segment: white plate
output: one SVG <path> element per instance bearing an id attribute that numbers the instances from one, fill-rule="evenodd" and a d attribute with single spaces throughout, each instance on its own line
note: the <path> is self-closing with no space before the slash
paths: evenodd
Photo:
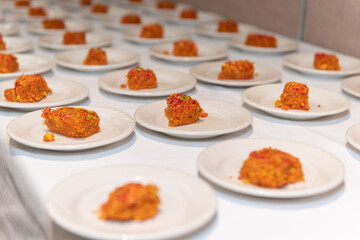
<path id="1" fill-rule="evenodd" d="M 125 40 L 138 43 L 153 44 L 155 43 L 168 42 L 174 41 L 180 39 L 188 39 L 191 37 L 191 33 L 188 31 L 182 29 L 169 27 L 164 27 L 163 25 L 164 29 L 164 37 L 162 38 L 140 38 L 141 28 L 131 29 L 124 31 L 122 35 Z"/>
<path id="2" fill-rule="evenodd" d="M 228 37 L 242 33 L 254 32 L 259 30 L 259 28 L 255 26 L 239 22 L 238 25 L 239 32 L 234 33 L 228 32 L 218 32 L 217 30 L 218 26 L 218 22 L 211 22 L 209 23 L 204 23 L 196 25 L 195 30 L 198 34 L 210 37 L 223 38 L 228 38 Z"/>
<path id="3" fill-rule="evenodd" d="M 121 23 L 122 16 L 118 17 L 113 17 L 105 19 L 102 23 L 104 27 L 106 27 L 112 29 L 121 30 L 125 30 L 129 29 L 136 28 L 142 25 L 153 24 L 161 24 L 164 20 L 160 18 L 151 17 L 145 16 L 143 16 L 137 13 L 134 13 L 140 16 L 141 22 L 140 24 L 125 24 Z"/>
<path id="4" fill-rule="evenodd" d="M 348 78 L 347 78 L 343 80 L 341 84 L 342 86 L 342 90 L 356 97 L 360 97 L 360 76 L 353 76 Z"/>
<path id="5" fill-rule="evenodd" d="M 121 88 L 120 85 L 127 84 L 126 76 L 130 69 L 124 69 L 126 70 L 113 71 L 101 76 L 98 81 L 98 84 L 101 89 L 114 93 L 119 94 L 131 96 L 149 97 L 166 96 L 176 92 L 177 93 L 185 92 L 195 87 L 196 83 L 196 80 L 186 73 L 178 71 L 166 69 L 154 69 L 153 71 L 157 78 L 157 87 L 152 89 L 131 90 L 127 88 Z"/>
<path id="6" fill-rule="evenodd" d="M 346 134 L 346 138 L 349 143 L 358 150 L 360 151 L 360 123 L 356 124 L 347 129 Z"/>
<path id="7" fill-rule="evenodd" d="M 140 56 L 136 53 L 131 51 L 113 48 L 105 48 L 103 49 L 106 53 L 107 59 L 108 64 L 104 65 L 84 65 L 83 62 L 86 57 L 89 50 L 88 49 L 78 50 L 72 50 L 59 53 L 55 55 L 54 59 L 55 63 L 59 65 L 64 67 L 69 68 L 80 71 L 92 72 L 99 71 L 112 70 L 129 66 L 133 65 L 139 62 Z"/>
<path id="8" fill-rule="evenodd" d="M 299 44 L 296 40 L 277 35 L 272 35 L 276 37 L 277 41 L 277 46 L 276 48 L 266 47 L 261 47 L 251 46 L 245 45 L 245 43 L 248 33 L 240 33 L 240 34 L 233 36 L 229 37 L 227 41 L 228 45 L 235 48 L 242 50 L 253 52 L 268 53 L 272 54 L 273 53 L 281 53 L 298 50 L 299 46 Z"/>
<path id="9" fill-rule="evenodd" d="M 33 42 L 29 39 L 18 37 L 3 37 L 3 41 L 5 42 L 6 46 L 6 50 L 0 50 L 1 53 L 20 53 L 29 51 L 33 49 Z"/>
<path id="10" fill-rule="evenodd" d="M 309 102 L 310 110 L 308 111 L 288 109 L 290 110 L 282 110 L 274 107 L 275 101 L 280 99 L 280 96 L 283 91 L 284 84 L 270 84 L 268 85 L 262 85 L 249 88 L 242 93 L 242 98 L 245 103 L 251 106 L 266 112 L 272 115 L 282 118 L 298 120 L 304 120 L 320 118 L 320 117 L 337 114 L 348 110 L 350 106 L 350 101 L 345 97 L 337 93 L 325 89 L 308 86 L 309 88 Z"/>
<path id="11" fill-rule="evenodd" d="M 64 22 L 66 29 L 44 29 L 43 27 L 43 23 L 38 21 L 28 23 L 26 26 L 26 30 L 31 33 L 38 34 L 63 34 L 66 30 L 78 32 L 86 31 L 90 31 L 92 29 L 92 25 L 90 22 L 78 20 L 65 20 Z"/>
<path id="12" fill-rule="evenodd" d="M 176 56 L 172 54 L 174 46 L 174 43 L 163 43 L 153 46 L 149 48 L 149 52 L 150 56 L 164 60 L 174 62 L 196 62 L 207 61 L 225 58 L 228 56 L 228 52 L 227 48 L 217 44 L 206 42 L 194 42 L 198 48 L 198 56 L 190 57 Z M 166 51 L 170 54 L 164 54 L 163 51 Z"/>
<path id="13" fill-rule="evenodd" d="M 296 198 L 313 196 L 324 193 L 333 189 L 340 185 L 344 181 L 345 171 L 344 166 L 340 160 L 331 154 L 321 149 L 308 145 L 286 140 L 264 139 L 239 139 L 219 143 L 209 147 L 202 151 L 198 158 L 198 170 L 204 177 L 213 183 L 226 189 L 243 194 L 268 198 Z M 269 147 L 275 148 L 288 153 L 299 158 L 304 174 L 305 182 L 301 182 L 287 185 L 283 188 L 275 189 L 265 188 L 250 184 L 244 184 L 242 181 L 238 180 L 239 172 L 244 162 L 252 151 L 260 150 Z"/>
<path id="14" fill-rule="evenodd" d="M 66 11 L 60 8 L 50 8 L 44 7 L 45 12 L 46 10 L 47 15 L 45 16 L 29 16 L 28 13 L 28 8 L 16 9 L 14 9 L 14 11 L 12 14 L 12 19 L 16 21 L 41 21 L 46 18 L 51 18 L 64 19 L 68 17 L 69 17 L 69 13 Z"/>
<path id="15" fill-rule="evenodd" d="M 13 77 L 17 77 L 24 73 L 25 75 L 38 74 L 49 71 L 51 70 L 53 65 L 51 60 L 47 58 L 40 56 L 32 55 L 20 54 L 16 54 L 15 57 L 17 57 L 17 61 L 19 64 L 19 69 L 17 72 L 9 73 L 0 73 L 0 79 L 8 78 Z"/>
<path id="16" fill-rule="evenodd" d="M 195 19 L 180 18 L 181 10 L 180 12 L 172 13 L 166 16 L 166 19 L 170 22 L 178 24 L 189 25 L 193 25 L 201 23 L 215 21 L 221 19 L 222 17 L 218 14 L 211 12 L 201 11 L 197 10 L 197 18 Z"/>
<path id="17" fill-rule="evenodd" d="M 288 55 L 283 58 L 283 65 L 291 69 L 307 74 L 324 76 L 331 77 L 341 77 L 360 73 L 360 60 L 356 58 L 341 55 L 337 54 L 341 68 L 339 71 L 323 70 L 314 69 L 313 65 L 314 61 L 314 53 L 299 53 L 297 54 Z"/>
<path id="18" fill-rule="evenodd" d="M 145 12 L 153 14 L 162 15 L 166 15 L 173 14 L 179 12 L 180 12 L 184 9 L 189 9 L 192 7 L 188 4 L 186 4 L 177 2 L 174 4 L 176 4 L 174 9 L 168 9 L 162 8 L 164 9 L 158 8 L 157 7 L 157 0 L 153 1 L 146 1 L 144 4 L 140 5 L 140 9 L 141 9 Z"/>
<path id="19" fill-rule="evenodd" d="M 144 165 L 120 165 L 93 169 L 73 175 L 56 185 L 49 193 L 46 199 L 46 208 L 51 218 L 64 229 L 86 238 L 107 240 L 124 239 L 142 240 L 149 239 L 168 239 L 181 236 L 194 231 L 209 222 L 215 216 L 217 205 L 217 200 L 213 189 L 203 180 L 176 170 Z M 130 182 L 146 184 L 155 184 L 159 189 L 159 197 L 161 202 L 158 213 L 154 218 L 143 221 L 109 221 L 99 220 L 94 212 L 107 200 L 108 194 L 116 188 Z"/>
<path id="20" fill-rule="evenodd" d="M 65 50 L 76 49 L 100 47 L 106 46 L 112 44 L 112 37 L 108 35 L 101 33 L 86 33 L 86 44 L 63 44 L 63 35 L 49 35 L 43 36 L 38 39 L 38 42 L 39 46 L 55 50 Z"/>
<path id="21" fill-rule="evenodd" d="M 201 81 L 213 84 L 221 85 L 225 86 L 244 87 L 257 85 L 271 83 L 275 82 L 280 81 L 281 77 L 281 72 L 273 67 L 257 63 L 254 64 L 255 74 L 253 79 L 245 80 L 222 80 L 218 79 L 218 75 L 221 71 L 221 67 L 224 61 L 220 61 L 218 62 L 211 62 L 207 63 L 199 64 L 195 66 L 190 69 L 190 73 L 196 78 Z"/>
<path id="22" fill-rule="evenodd" d="M 55 141 L 51 142 L 43 142 L 43 136 L 49 131 L 47 127 L 44 123 L 44 118 L 41 117 L 42 110 L 39 110 L 25 114 L 16 118 L 9 123 L 7 127 L 7 133 L 12 139 L 22 144 L 35 148 L 60 151 L 75 151 L 94 148 L 110 144 L 122 140 L 133 132 L 135 125 L 134 120 L 127 114 L 118 110 L 107 108 L 84 106 L 76 106 L 94 111 L 99 115 L 100 121 L 100 132 L 86 138 L 73 138 L 54 133 Z"/>
<path id="23" fill-rule="evenodd" d="M 19 32 L 19 26 L 17 24 L 13 23 L 0 23 L 0 32 L 3 36 L 12 35 L 17 35 Z"/>
<path id="24" fill-rule="evenodd" d="M 4 81 L 0 82 L 0 99 L 0 106 L 3 107 L 18 109 L 32 109 L 65 105 L 77 102 L 87 97 L 89 93 L 89 89 L 82 84 L 72 81 L 60 79 L 53 79 L 45 79 L 50 89 L 52 89 L 52 93 L 49 94 L 44 98 L 40 101 L 33 103 L 11 102 L 7 101 L 3 95 L 5 89 L 14 88 L 14 84 L 15 80 Z"/>
<path id="25" fill-rule="evenodd" d="M 166 100 L 163 100 L 147 104 L 141 107 L 136 111 L 134 116 L 136 121 L 138 123 L 146 128 L 180 138 L 197 139 L 209 138 L 238 131 L 245 128 L 251 124 L 252 120 L 252 116 L 250 112 L 241 106 L 231 103 L 207 99 L 200 99 L 198 102 L 205 112 L 208 113 L 208 117 L 204 118 L 200 118 L 196 123 L 174 127 L 168 127 L 168 118 L 165 117 L 164 110 L 167 107 Z"/>

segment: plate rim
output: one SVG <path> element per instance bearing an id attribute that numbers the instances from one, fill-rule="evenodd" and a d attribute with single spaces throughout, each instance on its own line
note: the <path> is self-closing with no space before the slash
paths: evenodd
<path id="1" fill-rule="evenodd" d="M 360 84 L 360 75 L 353 75 L 355 76 L 348 77 L 342 80 L 341 85 L 343 91 L 355 97 L 360 97 L 360 92 L 358 92 L 354 90 L 346 85 L 347 84 L 353 80 L 354 79 L 358 79 Z"/>
<path id="2" fill-rule="evenodd" d="M 19 37 L 9 36 L 4 36 L 3 39 L 6 43 L 6 41 L 10 41 L 14 40 L 23 41 L 24 46 L 22 46 L 22 47 L 10 50 L 6 49 L 7 50 L 1 50 L 0 52 L 3 53 L 8 54 L 12 54 L 28 52 L 34 49 L 34 44 L 32 40 L 28 38 Z"/>

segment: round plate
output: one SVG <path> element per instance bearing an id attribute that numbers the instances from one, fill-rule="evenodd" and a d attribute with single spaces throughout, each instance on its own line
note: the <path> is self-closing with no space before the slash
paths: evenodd
<path id="1" fill-rule="evenodd" d="M 340 185 L 344 180 L 345 170 L 341 161 L 331 154 L 318 148 L 304 144 L 285 140 L 263 139 L 239 139 L 219 143 L 209 147 L 202 151 L 198 158 L 198 170 L 206 179 L 219 186 L 232 191 L 248 195 L 269 198 L 296 198 L 313 196 L 324 193 L 333 189 Z M 261 187 L 251 184 L 244 184 L 242 181 L 238 180 L 239 172 L 244 162 L 252 151 L 263 149 L 269 147 L 278 149 L 299 158 L 301 163 L 304 174 L 305 182 L 289 184 L 283 188 L 273 189 Z"/>
<path id="2" fill-rule="evenodd" d="M 125 30 L 139 27 L 140 25 L 155 24 L 159 24 L 163 22 L 165 20 L 158 18 L 145 16 L 135 13 L 135 14 L 140 16 L 141 22 L 140 24 L 125 24 L 121 23 L 122 16 L 118 17 L 107 18 L 102 22 L 103 26 L 112 29 L 121 30 Z"/>
<path id="3" fill-rule="evenodd" d="M 34 55 L 16 54 L 15 57 L 17 57 L 17 61 L 19 64 L 19 69 L 17 72 L 9 73 L 0 73 L 0 79 L 8 78 L 13 77 L 17 77 L 23 74 L 28 75 L 34 74 L 38 74 L 49 71 L 51 70 L 53 65 L 51 60 L 47 58 L 39 56 Z"/>
<path id="4" fill-rule="evenodd" d="M 255 26 L 243 23 L 238 23 L 239 32 L 234 33 L 228 32 L 218 32 L 217 30 L 218 26 L 218 22 L 216 21 L 217 22 L 204 23 L 196 25 L 195 29 L 196 33 L 204 36 L 220 38 L 227 38 L 231 36 L 236 35 L 240 33 L 254 32 L 259 30 L 259 28 Z"/>
<path id="5" fill-rule="evenodd" d="M 29 51 L 33 49 L 33 42 L 29 39 L 22 38 L 18 37 L 4 37 L 3 40 L 5 42 L 6 46 L 6 50 L 0 50 L 1 53 L 20 53 Z"/>
<path id="6" fill-rule="evenodd" d="M 359 123 L 350 127 L 346 132 L 346 138 L 349 143 L 358 150 L 360 151 L 360 125 Z"/>
<path id="7" fill-rule="evenodd" d="M 19 26 L 17 24 L 13 23 L 0 23 L 0 33 L 4 36 L 13 35 L 17 35 L 19 32 Z"/>
<path id="8" fill-rule="evenodd" d="M 168 127 L 168 119 L 165 117 L 164 110 L 167 107 L 166 100 L 163 100 L 147 104 L 141 107 L 136 111 L 134 116 L 136 121 L 141 125 L 146 128 L 180 138 L 197 139 L 209 138 L 238 131 L 245 128 L 251 124 L 252 120 L 252 116 L 250 112 L 244 108 L 238 105 L 226 102 L 207 99 L 198 100 L 200 105 L 209 116 L 205 118 L 200 118 L 196 123 L 174 127 Z"/>
<path id="9" fill-rule="evenodd" d="M 105 48 L 103 49 L 106 53 L 107 59 L 108 64 L 104 65 L 84 65 L 83 62 L 86 57 L 89 50 L 85 49 L 81 50 L 72 50 L 59 53 L 55 55 L 54 59 L 55 63 L 61 66 L 68 68 L 74 69 L 74 70 L 90 72 L 99 71 L 112 70 L 129 66 L 133 65 L 139 62 L 140 58 L 138 54 L 134 52 L 126 50 L 111 48 Z"/>
<path id="10" fill-rule="evenodd" d="M 276 100 L 280 99 L 280 96 L 283 91 L 284 85 L 282 84 L 270 84 L 268 85 L 262 85 L 249 88 L 242 93 L 242 98 L 245 103 L 251 106 L 266 112 L 272 115 L 282 118 L 298 120 L 316 119 L 325 116 L 337 114 L 346 111 L 350 106 L 350 101 L 345 97 L 337 93 L 325 89 L 308 86 L 309 88 L 309 102 L 310 110 L 306 111 L 289 109 L 290 110 L 281 110 L 281 108 L 275 108 L 274 105 Z"/>
<path id="11" fill-rule="evenodd" d="M 81 32 L 84 31 L 88 31 L 92 29 L 92 25 L 90 22 L 78 20 L 65 20 L 64 22 L 66 29 L 44 29 L 43 26 L 42 22 L 31 22 L 26 25 L 26 30 L 31 33 L 38 34 L 64 34 L 65 30 L 73 31 L 77 31 Z"/>
<path id="12" fill-rule="evenodd" d="M 191 19 L 181 18 L 180 16 L 181 12 L 175 12 L 170 14 L 166 16 L 166 19 L 170 22 L 178 24 L 189 25 L 193 25 L 205 22 L 209 22 L 218 20 L 222 18 L 220 15 L 212 12 L 201 11 L 197 11 L 197 18 L 195 19 Z"/>
<path id="13" fill-rule="evenodd" d="M 120 85 L 127 83 L 126 76 L 130 69 L 126 69 L 124 70 L 116 71 L 108 73 L 100 77 L 98 83 L 99 87 L 104 90 L 114 93 L 119 94 L 133 96 L 150 97 L 163 96 L 167 96 L 175 92 L 179 93 L 188 91 L 196 86 L 196 80 L 186 73 L 178 71 L 166 69 L 157 69 L 153 70 L 157 78 L 157 87 L 153 89 L 131 90 L 127 88 L 121 88 Z"/>
<path id="14" fill-rule="evenodd" d="M 342 86 L 342 90 L 356 97 L 360 97 L 360 76 L 353 76 L 348 78 L 347 78 L 343 80 L 341 84 Z"/>
<path id="15" fill-rule="evenodd" d="M 64 44 L 62 43 L 63 39 L 63 35 L 49 35 L 43 36 L 38 39 L 38 42 L 39 46 L 55 50 L 61 50 L 80 49 L 82 48 L 101 47 L 113 44 L 112 43 L 112 37 L 108 35 L 101 33 L 86 33 L 86 44 Z"/>
<path id="16" fill-rule="evenodd" d="M 181 236 L 200 228 L 212 219 L 216 213 L 217 203 L 214 191 L 206 182 L 198 178 L 176 170 L 144 165 L 119 165 L 90 170 L 73 175 L 56 185 L 49 193 L 46 199 L 46 207 L 50 216 L 54 221 L 65 229 L 76 234 L 87 238 L 108 240 L 123 239 L 143 240 L 148 239 L 168 239 Z M 107 199 L 109 193 L 116 188 L 130 182 L 145 184 L 155 184 L 159 189 L 159 197 L 161 202 L 158 213 L 154 218 L 143 221 L 108 221 L 100 220 L 94 213 Z"/>
<path id="17" fill-rule="evenodd" d="M 131 29 L 124 31 L 122 35 L 125 40 L 138 43 L 153 44 L 155 43 L 168 42 L 174 41 L 180 39 L 188 39 L 192 36 L 191 35 L 189 31 L 183 30 L 178 28 L 164 27 L 164 37 L 162 38 L 140 38 L 141 28 Z"/>
<path id="18" fill-rule="evenodd" d="M 134 120 L 127 114 L 118 110 L 106 108 L 83 106 L 76 106 L 76 107 L 88 109 L 94 111 L 99 115 L 100 121 L 100 132 L 86 138 L 72 138 L 54 133 L 55 141 L 51 142 L 43 142 L 43 136 L 49 131 L 44 122 L 44 118 L 41 118 L 42 110 L 39 110 L 25 114 L 16 118 L 9 123 L 7 127 L 7 132 L 10 137 L 11 138 L 16 141 L 27 146 L 42 149 L 62 151 L 74 151 L 94 148 L 110 144 L 122 140 L 133 132 L 135 125 Z"/>
<path id="19" fill-rule="evenodd" d="M 281 72 L 274 68 L 269 66 L 256 63 L 254 64 L 255 70 L 255 75 L 253 79 L 245 80 L 219 80 L 218 75 L 221 71 L 221 67 L 224 62 L 223 60 L 218 62 L 212 62 L 199 64 L 195 66 L 190 69 L 190 73 L 196 78 L 201 81 L 205 82 L 224 86 L 243 87 L 251 86 L 275 82 L 280 81 L 281 77 Z"/>
<path id="20" fill-rule="evenodd" d="M 41 21 L 46 18 L 53 19 L 53 18 L 62 19 L 69 17 L 69 13 L 66 11 L 60 8 L 50 8 L 44 7 L 45 12 L 46 10 L 47 16 L 29 16 L 28 13 L 28 8 L 17 9 L 16 8 L 12 14 L 12 19 L 16 21 Z"/>
<path id="21" fill-rule="evenodd" d="M 314 61 L 314 53 L 300 53 L 296 54 L 288 55 L 283 58 L 283 65 L 291 69 L 307 74 L 324 76 L 331 77 L 341 77 L 360 73 L 360 61 L 359 59 L 347 56 L 337 55 L 341 67 L 341 71 L 322 70 L 314 69 L 313 65 Z"/>
<path id="22" fill-rule="evenodd" d="M 188 9 L 192 7 L 188 4 L 181 3 L 177 2 L 175 4 L 175 8 L 173 9 L 165 9 L 157 8 L 157 2 L 161 1 L 160 0 L 158 1 L 147 1 L 143 4 L 140 5 L 140 9 L 141 9 L 145 12 L 153 14 L 162 15 L 167 15 L 176 13 L 178 12 L 180 12 L 184 9 Z"/>
<path id="23" fill-rule="evenodd" d="M 60 79 L 45 79 L 50 89 L 52 89 L 52 93 L 49 94 L 44 98 L 40 101 L 33 103 L 11 102 L 7 101 L 3 95 L 4 94 L 0 94 L 0 106 L 5 107 L 17 109 L 31 109 L 49 107 L 53 107 L 58 106 L 65 105 L 77 102 L 87 97 L 89 93 L 89 89 L 82 84 L 72 81 Z M 10 88 L 14 88 L 14 80 L 0 82 L 0 93 L 4 93 L 4 90 Z"/>
<path id="24" fill-rule="evenodd" d="M 272 54 L 273 53 L 280 53 L 298 50 L 299 46 L 299 44 L 296 40 L 276 35 L 277 43 L 277 48 L 251 46 L 245 45 L 245 42 L 247 37 L 247 33 L 243 33 L 238 35 L 232 36 L 227 40 L 228 45 L 235 48 L 242 50 L 253 52 L 268 53 Z"/>
<path id="25" fill-rule="evenodd" d="M 173 49 L 175 44 L 171 43 L 163 43 L 149 47 L 149 52 L 150 56 L 164 60 L 174 62 L 197 62 L 214 60 L 224 58 L 226 58 L 228 54 L 227 48 L 220 45 L 206 42 L 195 42 L 198 48 L 198 56 L 190 57 L 176 56 L 172 54 Z M 164 51 L 166 51 L 170 54 L 164 54 Z"/>

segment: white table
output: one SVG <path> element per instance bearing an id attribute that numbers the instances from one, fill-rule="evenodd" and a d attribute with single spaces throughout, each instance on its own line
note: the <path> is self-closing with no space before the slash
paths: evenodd
<path id="1" fill-rule="evenodd" d="M 243 138 L 270 138 L 291 140 L 309 144 L 326 150 L 341 159 L 346 169 L 346 177 L 345 184 L 330 192 L 319 196 L 301 199 L 286 200 L 266 199 L 237 194 L 214 186 L 218 201 L 218 211 L 216 217 L 205 227 L 185 238 L 214 240 L 225 239 L 360 239 L 360 232 L 358 222 L 360 195 L 360 153 L 346 143 L 345 131 L 360 120 L 360 100 L 341 92 L 341 78 L 312 77 L 283 68 L 281 62 L 283 54 L 272 55 L 258 54 L 229 49 L 229 59 L 245 59 L 273 66 L 281 71 L 283 83 L 290 81 L 302 82 L 312 86 L 321 87 L 343 94 L 351 100 L 351 110 L 341 114 L 310 121 L 294 121 L 279 119 L 247 106 L 254 116 L 252 126 L 238 132 L 206 140 L 184 140 L 174 138 L 137 126 L 135 132 L 127 138 L 114 144 L 92 150 L 76 152 L 59 152 L 39 150 L 24 146 L 9 139 L 6 133 L 6 126 L 13 119 L 23 114 L 23 112 L 4 108 L 0 108 L 0 141 L 3 156 L 27 207 L 32 211 L 47 234 L 55 239 L 82 239 L 65 231 L 51 222 L 45 210 L 45 199 L 47 194 L 54 185 L 73 174 L 89 169 L 117 164 L 146 164 L 175 169 L 197 176 L 197 156 L 205 148 L 221 141 Z M 165 98 L 137 98 L 111 94 L 98 89 L 97 78 L 104 73 L 85 73 L 54 67 L 52 72 L 44 74 L 45 78 L 53 77 L 72 80 L 86 84 L 90 89 L 90 97 L 78 105 L 111 107 L 125 112 L 133 116 L 136 109 L 147 103 Z M 182 64 L 170 63 L 150 58 L 148 54 L 148 45 L 134 44 L 122 40 L 121 32 L 103 29 L 97 22 L 93 22 L 96 31 L 110 34 L 113 38 L 113 46 L 134 51 L 141 55 L 140 65 L 147 68 L 169 68 L 187 72 L 193 64 Z M 233 88 L 217 86 L 198 82 L 196 88 L 187 93 L 195 98 L 210 98 L 242 104 L 241 93 L 245 88 Z M 32 39 L 36 46 L 32 53 L 52 58 L 56 51 L 37 48 L 37 36 L 28 34 L 23 30 L 25 25 L 21 24 L 21 36 Z M 301 42 L 300 52 L 315 52 L 323 49 Z M 209 41 L 224 45 L 226 40 L 217 40 L 200 37 L 193 33 L 194 40 Z"/>

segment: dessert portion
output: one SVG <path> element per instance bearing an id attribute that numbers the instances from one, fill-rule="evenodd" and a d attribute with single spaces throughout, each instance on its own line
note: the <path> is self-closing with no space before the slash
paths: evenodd
<path id="1" fill-rule="evenodd" d="M 17 61 L 17 58 L 11 54 L 1 54 L 0 52 L 0 73 L 10 73 L 18 71 L 19 67 L 19 65 Z"/>
<path id="2" fill-rule="evenodd" d="M 191 124 L 197 121 L 201 117 L 207 117 L 208 115 L 200 106 L 198 102 L 194 99 L 187 95 L 181 94 L 172 94 L 166 99 L 167 103 L 167 108 L 165 108 L 165 115 L 169 120 L 168 126 L 172 127 L 184 125 Z"/>
<path id="3" fill-rule="evenodd" d="M 100 119 L 96 112 L 88 110 L 83 108 L 65 107 L 60 107 L 56 109 L 45 108 L 42 113 L 41 117 L 45 119 L 44 123 L 50 131 L 69 137 L 79 138 L 83 138 L 88 137 L 100 131 L 100 127 L 99 125 Z"/>
<path id="4" fill-rule="evenodd" d="M 139 15 L 131 13 L 130 14 L 126 14 L 122 16 L 121 21 L 122 24 L 139 24 L 141 23 L 141 19 Z"/>
<path id="5" fill-rule="evenodd" d="M 83 5 L 90 5 L 92 1 L 90 0 L 80 0 L 80 4 Z"/>
<path id="6" fill-rule="evenodd" d="M 97 3 L 98 4 L 94 4 L 92 7 L 91 12 L 96 13 L 100 13 L 104 14 L 108 12 L 108 6 L 103 4 Z"/>
<path id="7" fill-rule="evenodd" d="M 3 40 L 2 34 L 0 34 L 0 50 L 6 50 L 6 44 Z"/>
<path id="8" fill-rule="evenodd" d="M 276 100 L 275 104 L 275 108 L 279 107 L 283 110 L 293 109 L 302 110 L 308 111 L 310 109 L 308 101 L 308 95 L 309 89 L 305 84 L 293 82 L 287 82 L 284 87 L 283 92 L 280 97 L 280 100 Z"/>
<path id="9" fill-rule="evenodd" d="M 136 3 L 141 3 L 143 1 L 141 0 L 128 0 L 129 2 Z"/>
<path id="10" fill-rule="evenodd" d="M 157 24 L 147 24 L 149 25 L 144 25 L 142 28 L 140 36 L 142 38 L 163 38 L 164 33 L 163 28 L 161 25 Z"/>
<path id="11" fill-rule="evenodd" d="M 218 22 L 217 32 L 227 32 L 234 33 L 239 32 L 238 27 L 238 23 L 236 21 L 228 20 L 223 20 Z"/>
<path id="12" fill-rule="evenodd" d="M 46 16 L 47 14 L 44 8 L 40 7 L 30 7 L 29 6 L 28 11 L 29 16 Z"/>
<path id="13" fill-rule="evenodd" d="M 166 1 L 158 1 L 156 5 L 157 8 L 162 9 L 174 9 L 176 8 L 176 4 L 172 2 Z"/>
<path id="14" fill-rule="evenodd" d="M 218 75 L 218 79 L 230 79 L 241 80 L 252 79 L 254 75 L 255 68 L 254 67 L 254 63 L 249 61 L 250 60 L 241 60 L 237 61 L 228 61 L 223 64 L 221 68 L 221 72 Z"/>
<path id="15" fill-rule="evenodd" d="M 239 179 L 246 183 L 246 184 L 250 183 L 259 186 L 269 188 L 281 188 L 289 184 L 297 182 L 303 182 L 305 181 L 301 163 L 298 158 L 291 155 L 285 152 L 270 147 L 255 151 L 251 152 L 248 158 L 244 162 L 240 170 L 239 175 L 240 173 Z"/>
<path id="16" fill-rule="evenodd" d="M 55 140 L 54 135 L 53 133 L 45 133 L 45 135 L 43 137 L 43 141 L 48 142 L 53 142 Z"/>
<path id="17" fill-rule="evenodd" d="M 41 22 L 43 23 L 43 28 L 46 29 L 65 29 L 65 25 L 63 20 L 59 19 L 45 19 Z"/>
<path id="18" fill-rule="evenodd" d="M 246 45 L 260 47 L 269 47 L 273 48 L 277 47 L 277 39 L 273 36 L 263 34 L 259 34 L 252 33 L 248 34 L 245 44 Z"/>
<path id="19" fill-rule="evenodd" d="M 339 61 L 336 55 L 332 54 L 320 53 L 316 53 L 314 57 L 314 67 L 315 69 L 324 70 L 328 70 L 337 71 L 341 70 L 341 65 L 340 67 Z"/>
<path id="20" fill-rule="evenodd" d="M 19 7 L 30 6 L 30 1 L 28 0 L 15 0 L 14 2 L 14 6 Z"/>
<path id="21" fill-rule="evenodd" d="M 41 76 L 36 74 L 34 75 L 22 75 L 15 81 L 14 88 L 6 89 L 4 92 L 4 96 L 7 101 L 14 102 L 34 102 L 39 101 L 45 97 L 48 93 L 52 93 L 52 90 L 48 86 L 46 80 Z"/>
<path id="22" fill-rule="evenodd" d="M 117 188 L 109 194 L 108 199 L 105 203 L 100 206 L 98 213 L 98 218 L 106 220 L 115 220 L 126 221 L 130 220 L 141 221 L 151 218 L 155 217 L 158 211 L 158 208 L 160 204 L 160 199 L 158 195 L 159 190 L 158 187 L 152 184 L 144 185 L 137 183 L 129 183 Z"/>
<path id="23" fill-rule="evenodd" d="M 99 48 L 93 48 L 89 49 L 88 53 L 84 61 L 83 62 L 84 65 L 106 65 L 107 63 L 107 59 L 106 52 L 102 50 Z"/>
<path id="24" fill-rule="evenodd" d="M 63 36 L 63 44 L 86 44 L 85 32 L 76 32 L 66 31 L 64 35 Z"/>
<path id="25" fill-rule="evenodd" d="M 175 42 L 174 41 L 173 55 L 178 56 L 184 56 L 191 57 L 198 56 L 198 50 L 197 46 L 193 41 L 189 40 L 180 40 Z"/>
<path id="26" fill-rule="evenodd" d="M 149 89 L 154 88 L 157 86 L 157 80 L 156 76 L 152 70 L 148 69 L 144 69 L 140 67 L 135 67 L 129 71 L 126 77 L 129 88 L 131 90 Z"/>
<path id="27" fill-rule="evenodd" d="M 197 19 L 197 11 L 193 9 L 186 9 L 182 10 L 180 14 L 180 18 L 189 19 Z"/>

